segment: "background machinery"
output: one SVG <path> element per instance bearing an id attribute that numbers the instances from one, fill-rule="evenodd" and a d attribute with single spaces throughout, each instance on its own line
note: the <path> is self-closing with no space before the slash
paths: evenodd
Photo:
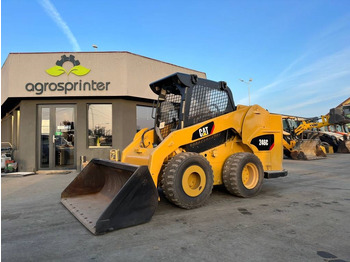
<path id="1" fill-rule="evenodd" d="M 340 152 L 347 153 L 350 149 L 350 141 L 348 141 L 348 136 L 343 133 L 339 135 L 325 131 L 325 128 L 333 127 L 334 126 L 342 130 L 347 129 L 346 125 L 350 122 L 350 118 L 346 115 L 346 111 L 341 108 L 332 108 L 328 115 L 323 115 L 319 118 L 305 119 L 301 119 L 296 117 L 288 116 L 283 117 L 284 138 L 283 142 L 285 155 L 293 159 L 311 160 L 326 157 L 326 153 Z"/>
<path id="2" fill-rule="evenodd" d="M 335 108 L 331 109 L 329 113 L 328 124 L 321 128 L 320 135 L 320 140 L 325 143 L 333 147 L 334 152 L 343 153 L 350 153 L 350 142 L 349 138 L 350 134 L 349 132 L 350 118 L 350 105 L 346 105 L 339 108 Z"/>
<path id="3" fill-rule="evenodd" d="M 144 223 L 150 220 L 157 206 L 158 200 L 158 188 L 163 191 L 168 200 L 181 208 L 190 209 L 203 206 L 211 193 L 213 186 L 223 184 L 231 194 L 241 197 L 251 197 L 257 195 L 261 189 L 264 178 L 274 178 L 288 175 L 282 167 L 283 152 L 282 139 L 282 121 L 280 115 L 274 115 L 257 105 L 249 106 L 235 105 L 230 91 L 225 82 L 216 82 L 199 78 L 195 75 L 177 73 L 150 84 L 151 90 L 159 96 L 155 109 L 155 127 L 140 130 L 129 145 L 123 150 L 121 162 L 93 159 L 61 194 L 61 202 L 70 212 L 94 234 L 98 234 L 117 229 Z"/>
<path id="4" fill-rule="evenodd" d="M 283 139 L 284 153 L 286 156 L 295 160 L 312 160 L 321 158 L 326 157 L 326 152 L 321 143 L 319 137 L 319 133 L 312 130 L 324 126 L 328 121 L 327 117 L 323 116 L 321 118 L 322 122 L 318 122 L 317 118 L 309 120 L 288 116 L 283 116 L 283 129 L 284 127 Z"/>

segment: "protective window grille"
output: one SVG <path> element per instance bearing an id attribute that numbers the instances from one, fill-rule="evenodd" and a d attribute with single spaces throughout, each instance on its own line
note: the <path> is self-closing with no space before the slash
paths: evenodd
<path id="1" fill-rule="evenodd" d="M 163 123 L 164 127 L 160 129 L 161 135 L 162 135 L 164 139 L 170 133 L 172 129 L 176 129 L 179 119 L 180 106 L 181 100 L 181 95 L 167 94 L 164 102 L 162 102 L 160 106 L 159 123 Z"/>
<path id="2" fill-rule="evenodd" d="M 192 98 L 189 111 L 188 118 L 193 124 L 205 121 L 218 116 L 225 114 L 227 110 L 228 104 L 228 96 L 226 92 L 222 90 L 215 89 L 199 85 L 193 86 L 192 94 Z"/>

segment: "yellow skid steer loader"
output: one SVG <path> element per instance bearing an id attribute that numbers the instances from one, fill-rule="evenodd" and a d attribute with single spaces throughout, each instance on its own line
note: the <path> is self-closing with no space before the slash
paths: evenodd
<path id="1" fill-rule="evenodd" d="M 225 82 L 216 82 L 181 73 L 176 73 L 150 84 L 151 90 L 159 96 L 155 111 L 155 124 L 153 128 L 140 130 L 129 145 L 123 150 L 121 162 L 93 159 L 62 193 L 61 201 L 72 214 L 94 234 L 100 234 L 149 221 L 156 209 L 158 201 L 158 188 L 162 189 L 167 199 L 181 208 L 190 209 L 203 206 L 211 193 L 213 186 L 223 184 L 231 194 L 241 197 L 251 197 L 257 195 L 261 189 L 264 178 L 274 178 L 288 175 L 282 167 L 283 152 L 282 137 L 282 121 L 280 115 L 274 115 L 257 105 L 249 106 L 235 105 L 230 91 Z"/>

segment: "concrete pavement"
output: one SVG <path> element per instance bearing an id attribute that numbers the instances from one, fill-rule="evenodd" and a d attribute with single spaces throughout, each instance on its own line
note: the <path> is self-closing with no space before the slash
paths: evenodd
<path id="1" fill-rule="evenodd" d="M 94 236 L 86 229 L 60 204 L 60 194 L 77 173 L 52 175 L 41 174 L 27 177 L 2 177 L 2 261 L 174 261 L 313 261 L 317 262 L 328 261 L 350 261 L 350 154 L 334 154 L 322 160 L 308 161 L 284 160 L 284 167 L 290 174 L 284 178 L 265 180 L 262 192 L 256 198 L 244 199 L 229 195 L 223 187 L 216 187 L 207 204 L 203 207 L 192 210 L 184 210 L 171 205 L 162 195 L 157 211 L 149 223 L 116 231 L 100 236 Z"/>

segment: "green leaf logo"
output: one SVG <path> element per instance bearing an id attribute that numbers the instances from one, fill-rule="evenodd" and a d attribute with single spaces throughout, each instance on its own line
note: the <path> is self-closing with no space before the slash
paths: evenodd
<path id="1" fill-rule="evenodd" d="M 66 73 L 66 71 L 63 67 L 59 66 L 56 65 L 56 66 L 50 68 L 46 70 L 47 73 L 52 76 L 59 76 L 64 73 Z"/>
<path id="2" fill-rule="evenodd" d="M 90 71 L 91 70 L 80 65 L 76 65 L 78 66 L 75 66 L 69 70 L 71 71 L 68 72 L 68 74 L 72 73 L 78 76 L 82 76 L 88 74 Z"/>
<path id="3" fill-rule="evenodd" d="M 54 76 L 59 76 L 65 73 L 68 75 L 71 73 L 78 76 L 83 76 L 89 73 L 91 70 L 80 65 L 80 64 L 79 60 L 76 60 L 74 55 L 70 55 L 69 57 L 66 55 L 61 55 L 61 60 L 57 60 L 55 66 L 46 70 L 45 70 L 49 75 Z M 69 71 L 62 67 L 65 62 L 69 62 L 73 64 L 73 66 Z"/>

